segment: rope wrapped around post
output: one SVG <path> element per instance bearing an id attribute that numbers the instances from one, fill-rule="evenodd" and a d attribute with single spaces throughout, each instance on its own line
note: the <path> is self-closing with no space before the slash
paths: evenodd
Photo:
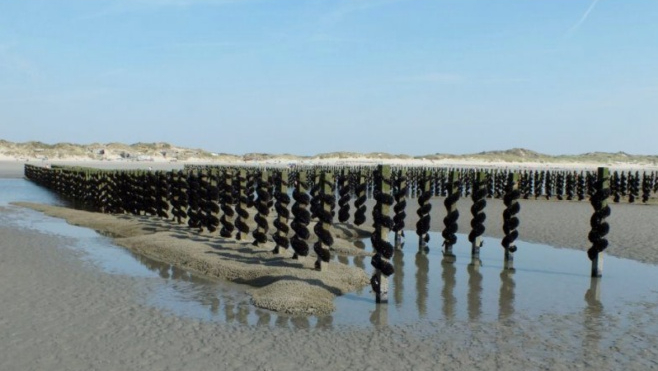
<path id="1" fill-rule="evenodd" d="M 471 231 L 469 234 L 468 238 L 472 245 L 472 260 L 479 260 L 479 252 L 483 244 L 482 237 L 486 229 L 484 225 L 486 218 L 484 211 L 486 207 L 487 186 L 486 181 L 487 176 L 485 172 L 479 170 L 473 182 L 472 204 L 471 209 L 472 218 L 471 223 Z"/>
<path id="2" fill-rule="evenodd" d="M 449 175 L 448 183 L 447 187 L 448 193 L 444 203 L 447 213 L 446 217 L 444 217 L 443 222 L 445 227 L 442 233 L 444 240 L 443 244 L 444 248 L 444 254 L 452 255 L 452 247 L 456 244 L 457 240 L 456 234 L 458 230 L 458 224 L 459 212 L 456 205 L 460 197 L 458 190 L 459 186 L 459 180 L 457 171 L 452 170 Z"/>
<path id="3" fill-rule="evenodd" d="M 314 227 L 314 231 L 319 240 L 314 244 L 314 250 L 317 255 L 317 259 L 314 267 L 318 270 L 322 270 L 326 269 L 327 265 L 331 258 L 330 249 L 334 242 L 334 240 L 329 229 L 333 220 L 333 210 L 335 206 L 335 197 L 333 193 L 334 190 L 333 173 L 329 171 L 322 171 L 319 175 L 318 181 L 319 181 L 318 197 L 320 201 L 317 206 L 316 213 L 319 220 Z"/>
<path id="4" fill-rule="evenodd" d="M 375 229 L 371 237 L 373 248 L 376 252 L 372 259 L 371 264 L 376 270 L 371 278 L 371 286 L 376 295 L 376 303 L 386 303 L 388 300 L 388 277 L 394 273 L 394 269 L 390 261 L 393 255 L 394 249 L 393 245 L 388 240 L 388 234 L 393 224 L 393 220 L 389 215 L 391 206 L 394 200 L 390 193 L 391 171 L 390 166 L 381 164 L 378 168 L 378 181 L 375 185 L 377 189 L 376 196 L 376 205 L 373 211 L 373 216 Z"/>
<path id="5" fill-rule="evenodd" d="M 430 228 L 430 212 L 433 206 L 429 202 L 432 195 L 429 179 L 430 175 L 429 171 L 425 170 L 419 177 L 418 182 L 420 186 L 419 189 L 418 206 L 417 215 L 420 217 L 416 224 L 416 232 L 419 238 L 419 251 L 426 252 L 428 251 L 427 243 L 429 242 L 430 238 L 428 233 Z"/>
<path id="6" fill-rule="evenodd" d="M 402 239 L 404 236 L 404 232 L 406 213 L 405 211 L 407 203 L 405 198 L 408 191 L 407 182 L 407 178 L 403 170 L 399 170 L 396 178 L 394 216 L 392 229 L 395 233 L 395 244 L 396 248 L 400 248 L 403 246 Z"/>
<path id="7" fill-rule="evenodd" d="M 280 253 L 280 247 L 287 249 L 290 244 L 288 237 L 289 230 L 288 221 L 290 214 L 288 209 L 288 205 L 290 202 L 290 196 L 288 196 L 288 172 L 285 170 L 276 173 L 277 177 L 275 182 L 276 192 L 274 196 L 276 200 L 274 207 L 277 213 L 277 217 L 273 223 L 277 231 L 273 234 L 273 239 L 276 245 L 273 251 L 274 255 Z"/>
<path id="8" fill-rule="evenodd" d="M 253 245 L 263 244 L 267 242 L 267 233 L 269 229 L 267 218 L 269 214 L 269 203 L 271 199 L 271 195 L 269 191 L 270 186 L 267 171 L 263 170 L 260 174 L 260 178 L 257 183 L 257 198 L 254 203 L 257 213 L 254 218 L 254 219 L 258 227 L 253 231 L 252 235 L 254 238 Z"/>
<path id="9" fill-rule="evenodd" d="M 220 232 L 220 236 L 227 238 L 231 237 L 235 228 L 233 224 L 233 218 L 235 214 L 232 205 L 235 203 L 233 195 L 234 190 L 233 185 L 233 171 L 227 168 L 224 172 L 221 198 L 221 205 L 222 215 L 220 219 L 222 226 Z"/>
<path id="10" fill-rule="evenodd" d="M 301 171 L 296 174 L 295 187 L 293 191 L 293 198 L 295 202 L 292 207 L 293 219 L 291 223 L 291 227 L 294 231 L 294 235 L 291 239 L 291 245 L 294 251 L 293 259 L 297 259 L 301 256 L 307 256 L 309 252 L 309 247 L 307 241 L 310 237 L 310 233 L 308 229 L 308 225 L 311 219 L 311 215 L 308 209 L 310 202 L 310 196 L 306 193 L 307 187 L 307 172 Z"/>
<path id="11" fill-rule="evenodd" d="M 514 242 L 518 237 L 518 233 L 517 229 L 520 223 L 519 219 L 515 216 L 520 212 L 520 205 L 518 201 L 520 197 L 520 193 L 518 189 L 518 174 L 514 173 L 510 173 L 508 177 L 504 202 L 506 208 L 503 213 L 503 231 L 505 235 L 500 244 L 504 247 L 505 252 L 504 257 L 504 269 L 513 269 L 513 255 L 517 248 Z"/>
<path id="12" fill-rule="evenodd" d="M 609 181 L 609 169 L 605 167 L 598 167 L 598 176 L 595 185 L 595 191 L 591 199 L 591 204 L 594 208 L 594 212 L 590 220 L 591 231 L 589 232 L 588 239 L 592 243 L 592 247 L 587 251 L 589 259 L 592 261 L 592 277 L 598 277 L 602 276 L 603 260 L 602 252 L 607 248 L 608 242 L 605 237 L 609 231 L 609 225 L 605 219 L 610 216 L 611 211 L 607 201 L 610 194 Z"/>
<path id="13" fill-rule="evenodd" d="M 339 199 L 338 204 L 339 206 L 338 219 L 341 224 L 347 222 L 350 216 L 350 207 L 349 203 L 350 199 L 350 194 L 349 171 L 344 168 L 338 178 L 338 182 L 339 188 L 338 192 L 339 194 Z"/>
<path id="14" fill-rule="evenodd" d="M 365 222 L 366 218 L 366 208 L 365 203 L 367 199 L 366 193 L 367 185 L 364 173 L 364 170 L 360 170 L 357 175 L 358 181 L 356 186 L 355 193 L 356 199 L 354 203 L 354 206 L 356 210 L 354 214 L 354 225 L 359 226 Z"/>
<path id="15" fill-rule="evenodd" d="M 244 222 L 249 218 L 249 214 L 247 208 L 249 200 L 246 194 L 247 184 L 247 174 L 246 170 L 239 170 L 238 174 L 238 178 L 236 184 L 236 192 L 238 195 L 238 202 L 235 209 L 237 216 L 235 222 L 235 226 L 238 230 L 236 237 L 237 240 L 241 240 L 242 235 L 249 233 L 249 226 Z"/>

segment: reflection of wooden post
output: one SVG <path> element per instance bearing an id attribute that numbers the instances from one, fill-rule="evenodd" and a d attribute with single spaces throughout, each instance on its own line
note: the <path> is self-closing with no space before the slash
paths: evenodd
<path id="1" fill-rule="evenodd" d="M 607 200 L 610 192 L 609 171 L 608 167 L 598 167 L 598 179 L 596 183 L 596 190 L 592 200 L 592 204 L 595 210 L 591 220 L 592 230 L 589 237 L 594 246 L 587 252 L 592 262 L 591 277 L 601 277 L 603 268 L 603 251 L 607 246 L 607 241 L 604 236 L 608 233 L 609 227 L 605 219 L 610 213 Z"/>

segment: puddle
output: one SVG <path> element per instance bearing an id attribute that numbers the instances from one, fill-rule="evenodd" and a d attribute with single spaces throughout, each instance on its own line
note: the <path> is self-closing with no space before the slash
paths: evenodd
<path id="1" fill-rule="evenodd" d="M 88 229 L 72 226 L 63 221 L 30 210 L 7 206 L 10 201 L 29 201 L 61 205 L 66 203 L 48 191 L 25 180 L 0 179 L 0 207 L 6 208 L 0 215 L 2 223 L 66 237 L 72 241 L 68 248 L 81 252 L 84 260 L 108 273 L 126 275 L 149 280 L 149 289 L 143 299 L 145 304 L 181 316 L 203 320 L 251 326 L 263 326 L 299 329 L 314 328 L 332 328 L 336 326 L 365 327 L 381 325 L 429 324 L 438 321 L 456 321 L 479 322 L 514 320 L 518 316 L 533 319 L 553 315 L 587 314 L 593 321 L 609 312 L 622 318 L 640 305 L 657 301 L 658 267 L 629 260 L 604 256 L 604 278 L 592 280 L 589 276 L 590 263 L 585 252 L 519 241 L 513 271 L 503 269 L 503 250 L 498 239 L 486 238 L 481 253 L 481 267 L 470 266 L 470 246 L 465 235 L 458 235 L 459 241 L 454 247 L 456 259 L 453 263 L 444 262 L 440 249 L 441 233 L 431 233 L 430 252 L 418 254 L 417 237 L 413 231 L 408 231 L 404 247 L 395 253 L 393 260 L 396 273 L 389 279 L 389 304 L 376 305 L 370 287 L 336 298 L 337 309 L 330 317 L 291 317 L 252 307 L 242 285 L 212 280 L 136 254 L 112 244 L 111 239 Z M 370 257 L 335 257 L 336 262 L 362 267 L 371 275 Z M 356 247 L 372 250 L 369 239 L 355 243 Z"/>

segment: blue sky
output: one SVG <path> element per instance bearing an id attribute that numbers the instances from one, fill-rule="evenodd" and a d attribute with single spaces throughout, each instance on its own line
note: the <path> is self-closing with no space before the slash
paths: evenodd
<path id="1" fill-rule="evenodd" d="M 174 144 L 236 154 L 255 152 L 312 154 L 335 151 L 384 152 L 418 155 L 436 153 L 466 153 L 522 147 L 550 154 L 573 154 L 597 151 L 658 154 L 658 0 L 154 0 L 23 0 L 0 2 L 0 138 L 11 141 L 76 142 L 170 142 Z"/>

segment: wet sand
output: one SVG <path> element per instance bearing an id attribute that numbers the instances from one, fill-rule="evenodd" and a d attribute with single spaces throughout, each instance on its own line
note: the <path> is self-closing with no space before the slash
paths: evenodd
<path id="1" fill-rule="evenodd" d="M 151 281 L 134 277 L 108 274 L 81 262 L 79 256 L 65 247 L 73 242 L 61 237 L 25 228 L 7 227 L 0 223 L 0 344 L 0 370 L 71 370 L 86 369 L 109 370 L 201 370 L 212 369 L 273 370 L 277 369 L 376 370 L 390 369 L 403 370 L 433 369 L 442 370 L 542 369 L 550 370 L 629 369 L 658 369 L 658 341 L 657 337 L 658 305 L 655 294 L 638 303 L 628 303 L 629 313 L 622 316 L 593 302 L 582 313 L 552 314 L 533 317 L 518 312 L 509 317 L 491 321 L 454 320 L 401 326 L 379 325 L 358 328 L 325 326 L 314 328 L 257 327 L 202 321 L 175 315 L 144 304 L 138 299 Z M 522 240 L 581 250 L 588 248 L 587 236 L 592 206 L 585 202 L 522 201 L 520 235 Z M 653 206 L 612 204 L 610 247 L 605 253 L 658 265 L 657 245 L 653 243 L 654 229 L 658 222 L 658 210 Z M 502 236 L 502 200 L 489 200 L 487 235 Z M 432 230 L 441 230 L 444 209 L 439 198 L 433 199 Z M 468 232 L 470 200 L 461 200 L 460 232 Z M 10 218 L 18 209 L 11 205 L 0 210 L 0 215 Z M 408 208 L 407 228 L 415 224 L 412 201 Z M 386 307 L 373 305 L 372 317 L 380 316 Z M 431 240 L 430 249 L 438 249 L 443 241 Z M 138 237 L 143 231 L 136 227 L 126 232 Z M 520 241 L 518 254 L 531 254 Z M 488 248 L 503 250 L 500 246 L 484 245 Z M 407 245 L 404 251 L 414 251 L 415 247 Z"/>

